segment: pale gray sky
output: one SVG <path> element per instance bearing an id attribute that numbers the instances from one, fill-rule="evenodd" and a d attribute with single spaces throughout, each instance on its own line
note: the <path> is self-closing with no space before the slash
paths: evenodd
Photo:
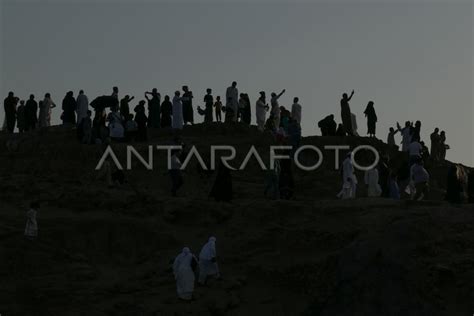
<path id="1" fill-rule="evenodd" d="M 373 99 L 379 119 L 376 135 L 385 141 L 389 127 L 407 120 L 423 120 L 422 137 L 429 146 L 429 135 L 436 126 L 447 131 L 447 143 L 453 148 L 448 151 L 448 159 L 474 165 L 473 136 L 473 1 L 391 1 L 279 2 L 271 1 L 245 2 L 233 1 L 215 2 L 194 0 L 173 2 L 115 1 L 88 2 L 84 1 L 1 1 L 1 94 L 3 99 L 10 89 L 25 100 L 31 92 L 40 98 L 49 91 L 58 105 L 67 91 L 84 89 L 91 99 L 97 95 L 110 94 L 112 85 L 120 86 L 120 95 L 130 94 L 142 99 L 144 91 L 156 87 L 164 95 L 170 95 L 184 84 L 189 85 L 195 96 L 195 105 L 200 104 L 206 88 L 213 88 L 215 96 L 224 94 L 227 86 L 236 79 L 239 91 L 249 93 L 253 107 L 259 91 L 277 92 L 286 87 L 287 93 L 281 98 L 281 104 L 290 107 L 293 96 L 299 96 L 303 109 L 303 131 L 305 135 L 320 134 L 315 122 L 332 112 L 340 122 L 339 101 L 342 93 L 355 89 L 356 93 L 351 103 L 352 111 L 358 116 L 359 134 L 366 135 L 366 123 L 363 112 L 368 101 Z M 59 122 L 60 109 L 54 111 L 55 122 Z"/>

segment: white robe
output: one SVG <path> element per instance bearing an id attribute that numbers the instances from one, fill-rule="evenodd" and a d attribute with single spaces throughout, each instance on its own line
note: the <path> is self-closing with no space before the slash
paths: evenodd
<path id="1" fill-rule="evenodd" d="M 352 113 L 351 112 L 351 117 L 352 129 L 354 136 L 359 136 L 357 129 L 358 130 L 356 115 Z"/>
<path id="2" fill-rule="evenodd" d="M 378 170 L 375 168 L 365 171 L 365 184 L 368 185 L 368 196 L 371 197 L 378 197 L 382 194 L 382 190 L 379 184 L 379 177 Z"/>
<path id="3" fill-rule="evenodd" d="M 258 129 L 262 131 L 264 130 L 264 127 L 266 119 L 266 106 L 263 102 L 263 101 L 259 99 L 256 103 L 256 117 Z"/>
<path id="4" fill-rule="evenodd" d="M 292 118 L 298 122 L 298 124 L 301 124 L 301 120 L 302 110 L 301 105 L 297 103 L 295 103 L 292 105 L 291 114 Z"/>
<path id="5" fill-rule="evenodd" d="M 217 263 L 215 260 L 216 256 L 215 237 L 210 237 L 208 242 L 204 245 L 200 253 L 199 258 L 199 283 L 204 284 L 206 280 L 209 275 L 215 275 L 219 278 L 219 269 Z M 214 258 L 214 263 L 213 261 Z"/>
<path id="6" fill-rule="evenodd" d="M 191 300 L 194 289 L 195 276 L 191 264 L 194 256 L 193 255 L 188 248 L 184 248 L 182 252 L 175 259 L 173 265 L 173 272 L 175 277 L 178 297 L 185 300 Z"/>
<path id="7" fill-rule="evenodd" d="M 79 94 L 76 101 L 77 103 L 77 107 L 76 111 L 77 115 L 77 124 L 81 124 L 80 123 L 82 119 L 87 117 L 87 113 L 89 104 L 88 97 L 84 94 Z"/>
<path id="8" fill-rule="evenodd" d="M 123 138 L 124 136 L 124 128 L 120 114 L 116 111 L 110 113 L 108 118 L 109 120 L 109 132 L 110 137 L 115 138 Z"/>
<path id="9" fill-rule="evenodd" d="M 181 97 L 175 96 L 173 97 L 172 108 L 172 128 L 175 129 L 183 129 L 183 109 L 181 99 Z"/>
<path id="10" fill-rule="evenodd" d="M 234 112 L 234 116 L 233 121 L 237 121 L 238 111 L 239 104 L 238 89 L 231 86 L 227 88 L 226 93 L 226 107 L 232 108 Z M 229 103 L 229 98 L 231 98 L 231 100 Z"/>
<path id="11" fill-rule="evenodd" d="M 352 165 L 351 157 L 349 155 L 343 162 L 343 188 L 341 192 L 340 192 L 338 196 L 341 195 L 340 197 L 342 196 L 344 192 L 349 194 L 350 195 L 346 198 L 355 198 L 356 194 L 357 183 L 358 183 L 356 176 L 354 173 L 353 163 Z M 352 179 L 349 182 L 348 179 Z"/>
<path id="12" fill-rule="evenodd" d="M 36 219 L 37 211 L 33 209 L 30 209 L 27 213 L 27 220 L 24 235 L 28 237 L 36 237 L 38 233 L 38 227 Z"/>
<path id="13" fill-rule="evenodd" d="M 45 98 L 39 112 L 39 127 L 49 127 L 51 124 L 51 109 L 56 106 L 54 102 L 53 102 L 51 98 Z"/>
<path id="14" fill-rule="evenodd" d="M 410 145 L 411 141 L 410 127 L 406 127 L 402 129 L 401 128 L 402 142 L 402 151 L 406 152 L 407 150 L 408 152 L 408 146 Z"/>

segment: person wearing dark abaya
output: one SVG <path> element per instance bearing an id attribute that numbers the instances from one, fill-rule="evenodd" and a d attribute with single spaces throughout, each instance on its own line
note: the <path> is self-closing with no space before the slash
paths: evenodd
<path id="1" fill-rule="evenodd" d="M 354 94 L 354 90 L 353 89 L 350 96 L 348 96 L 345 92 L 340 102 L 341 108 L 341 112 L 342 126 L 343 124 L 345 130 L 349 136 L 353 136 L 352 120 L 351 111 L 350 107 L 349 102 L 352 98 Z"/>
<path id="2" fill-rule="evenodd" d="M 209 123 L 211 123 L 213 120 L 213 109 L 214 99 L 212 95 L 212 91 L 211 89 L 207 89 L 206 91 L 207 93 L 204 98 L 205 105 L 204 114 L 204 122 Z"/>
<path id="3" fill-rule="evenodd" d="M 25 130 L 25 101 L 21 99 L 20 104 L 17 109 L 17 125 L 19 133 L 23 133 Z"/>
<path id="4" fill-rule="evenodd" d="M 368 132 L 366 133 L 371 137 L 375 137 L 376 132 L 376 128 L 377 116 L 374 107 L 374 102 L 370 101 L 367 106 L 364 112 L 365 115 L 367 119 Z"/>
<path id="5" fill-rule="evenodd" d="M 128 118 L 130 113 L 130 109 L 129 102 L 131 102 L 134 98 L 134 96 L 130 97 L 131 96 L 127 95 L 125 97 L 120 100 L 120 114 L 123 118 L 127 119 Z"/>
<path id="6" fill-rule="evenodd" d="M 76 123 L 76 118 L 75 114 L 77 106 L 76 100 L 73 95 L 73 91 L 69 91 L 66 95 L 62 102 L 62 107 L 63 113 L 62 115 L 63 125 L 75 125 Z"/>
<path id="7" fill-rule="evenodd" d="M 172 119 L 171 120 L 172 112 L 172 104 L 168 95 L 166 95 L 163 102 L 162 103 L 160 108 L 161 114 L 161 127 L 164 128 L 171 127 Z"/>
<path id="8" fill-rule="evenodd" d="M 245 106 L 242 110 L 242 119 L 241 117 L 242 122 L 248 125 L 252 124 L 251 123 L 251 106 L 249 97 L 247 93 L 244 93 L 242 97 L 244 101 L 245 105 Z"/>
<path id="9" fill-rule="evenodd" d="M 31 130 L 35 130 L 38 120 L 37 114 L 38 108 L 38 104 L 35 100 L 35 96 L 31 93 L 29 100 L 26 102 L 25 107 L 25 131 Z"/>
<path id="10" fill-rule="evenodd" d="M 158 93 L 156 88 L 152 88 L 152 92 L 145 92 L 145 98 L 147 99 L 148 103 L 148 127 L 159 128 L 160 128 L 160 112 L 161 95 Z M 148 95 L 151 95 L 151 98 L 148 97 Z"/>
<path id="11" fill-rule="evenodd" d="M 338 136 L 341 137 L 346 136 L 346 132 L 344 127 L 343 124 L 339 124 L 337 129 L 336 131 L 336 135 L 334 136 Z"/>
<path id="12" fill-rule="evenodd" d="M 5 98 L 4 102 L 4 106 L 6 123 L 6 127 L 8 132 L 13 133 L 15 128 L 16 120 L 16 106 L 18 101 L 16 100 L 19 99 L 15 97 L 13 92 L 9 92 L 7 98 Z"/>
<path id="13" fill-rule="evenodd" d="M 416 121 L 414 126 L 412 130 L 412 142 L 415 141 L 420 142 L 421 140 L 421 135 L 420 137 L 421 129 L 421 123 L 420 121 Z"/>
<path id="14" fill-rule="evenodd" d="M 282 159 L 280 162 L 280 171 L 279 182 L 280 198 L 288 200 L 292 198 L 294 193 L 294 179 L 292 169 L 292 160 L 288 159 Z"/>
<path id="15" fill-rule="evenodd" d="M 183 110 L 183 121 L 184 125 L 187 125 L 187 123 L 194 124 L 194 117 L 192 101 L 193 97 L 192 91 L 189 91 L 189 90 L 188 86 L 184 86 L 182 87 L 183 93 L 182 98 L 181 98 Z"/>
<path id="16" fill-rule="evenodd" d="M 134 108 L 135 113 L 136 111 L 135 117 L 135 121 L 137 124 L 137 140 L 140 141 L 146 141 L 147 139 L 147 127 L 148 119 L 145 113 L 145 101 L 141 100 L 138 105 Z"/>
<path id="17" fill-rule="evenodd" d="M 448 202 L 453 203 L 461 203 L 463 198 L 463 185 L 462 181 L 460 177 L 460 166 L 454 164 L 450 166 L 448 171 L 446 187 L 446 194 L 445 198 Z"/>
<path id="18" fill-rule="evenodd" d="M 336 134 L 337 128 L 337 124 L 334 119 L 334 115 L 328 115 L 323 119 L 318 122 L 318 127 L 320 128 L 322 136 L 335 136 Z"/>
<path id="19" fill-rule="evenodd" d="M 213 186 L 209 195 L 209 196 L 214 198 L 216 201 L 231 202 L 233 195 L 232 178 L 231 174 L 231 170 L 224 165 L 222 161 L 221 161 L 218 168 L 216 178 Z"/>

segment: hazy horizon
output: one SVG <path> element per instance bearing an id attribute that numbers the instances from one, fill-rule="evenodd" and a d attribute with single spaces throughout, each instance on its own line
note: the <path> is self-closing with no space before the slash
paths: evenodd
<path id="1" fill-rule="evenodd" d="M 385 142 L 389 127 L 409 121 L 422 120 L 422 139 L 430 146 L 429 135 L 436 126 L 446 131 L 449 146 L 447 159 L 474 166 L 473 134 L 473 2 L 448 3 L 425 1 L 414 3 L 386 1 L 347 3 L 309 3 L 237 2 L 217 3 L 197 1 L 170 3 L 162 2 L 42 2 L 4 1 L 0 4 L 1 16 L 1 90 L 2 102 L 10 89 L 25 101 L 32 92 L 38 101 L 49 91 L 59 108 L 66 91 L 84 89 L 90 100 L 99 95 L 110 94 L 113 86 L 119 86 L 121 97 L 126 94 L 135 95 L 137 101 L 144 98 L 142 93 L 156 87 L 162 95 L 171 95 L 183 85 L 188 85 L 194 94 L 195 120 L 202 123 L 202 117 L 196 114 L 197 105 L 202 106 L 206 88 L 212 88 L 214 96 L 222 95 L 233 80 L 238 82 L 239 92 L 249 93 L 252 104 L 252 123 L 255 124 L 255 103 L 259 91 L 276 92 L 287 89 L 279 104 L 290 108 L 294 96 L 299 97 L 303 110 L 303 135 L 320 135 L 317 122 L 328 114 L 334 114 L 339 123 L 341 93 L 356 90 L 350 105 L 358 119 L 359 135 L 366 136 L 367 128 L 363 111 L 370 100 L 374 101 L 378 117 L 377 137 Z M 53 110 L 53 124 L 59 124 L 60 108 Z M 3 123 L 4 112 L 2 107 L 0 119 Z"/>

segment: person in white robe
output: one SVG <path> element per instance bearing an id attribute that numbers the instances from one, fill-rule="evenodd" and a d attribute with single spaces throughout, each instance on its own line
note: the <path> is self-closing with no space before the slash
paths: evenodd
<path id="1" fill-rule="evenodd" d="M 87 113 L 89 104 L 88 97 L 85 95 L 83 90 L 80 90 L 79 95 L 78 95 L 76 100 L 77 106 L 76 110 L 77 118 L 77 125 L 81 124 L 82 119 L 87 117 Z"/>
<path id="2" fill-rule="evenodd" d="M 191 300 L 193 297 L 194 286 L 195 280 L 195 275 L 193 269 L 193 264 L 197 264 L 197 261 L 192 253 L 188 247 L 184 247 L 182 251 L 175 259 L 173 265 L 173 272 L 176 282 L 177 294 L 180 299 L 187 300 Z"/>
<path id="3" fill-rule="evenodd" d="M 297 97 L 295 97 L 293 101 L 293 104 L 291 108 L 291 117 L 299 124 L 297 125 L 301 125 L 302 108 L 300 104 L 297 102 L 299 102 L 299 98 Z"/>
<path id="4" fill-rule="evenodd" d="M 109 123 L 109 134 L 111 138 L 120 140 L 124 138 L 124 134 L 125 130 L 123 124 L 123 120 L 119 112 L 118 113 L 118 108 L 112 108 L 111 111 L 108 116 L 107 119 Z"/>
<path id="5" fill-rule="evenodd" d="M 218 279 L 220 277 L 218 265 L 216 259 L 216 237 L 210 237 L 207 243 L 203 247 L 200 253 L 199 258 L 199 283 L 203 285 L 206 283 L 208 276 L 214 276 Z"/>
<path id="6" fill-rule="evenodd" d="M 346 157 L 342 164 L 343 189 L 341 191 L 338 195 L 338 197 L 343 198 L 355 198 L 356 194 L 357 184 L 358 182 L 355 174 L 351 156 L 351 151 L 346 156 Z M 343 195 L 346 194 L 347 196 Z"/>
<path id="7" fill-rule="evenodd" d="M 183 112 L 182 99 L 180 96 L 180 92 L 176 90 L 172 103 L 172 128 L 175 129 L 179 129 L 179 130 L 183 129 Z"/>
<path id="8" fill-rule="evenodd" d="M 56 105 L 51 98 L 51 95 L 48 93 L 46 93 L 39 112 L 39 127 L 47 127 L 51 126 L 51 116 L 52 108 L 56 107 Z"/>
<path id="9" fill-rule="evenodd" d="M 273 92 L 271 95 L 271 113 L 273 116 L 274 121 L 274 125 L 275 129 L 278 129 L 280 126 L 280 108 L 278 100 L 285 92 L 287 90 L 283 89 L 280 94 L 277 95 L 277 94 Z"/>
<path id="10" fill-rule="evenodd" d="M 266 104 L 266 99 L 265 92 L 261 91 L 260 94 L 260 98 L 257 100 L 256 105 L 256 117 L 258 130 L 263 131 L 264 131 L 264 128 L 266 120 L 266 112 L 268 111 L 269 107 L 267 103 Z"/>
<path id="11" fill-rule="evenodd" d="M 38 211 L 40 207 L 39 203 L 35 202 L 31 203 L 30 208 L 26 213 L 27 219 L 24 234 L 27 238 L 32 239 L 36 238 L 38 234 L 38 226 L 36 218 L 37 216 L 37 211 Z"/>
<path id="12" fill-rule="evenodd" d="M 353 135 L 355 136 L 359 136 L 358 132 L 357 129 L 358 131 L 357 120 L 356 115 L 353 113 L 351 113 L 351 120 Z"/>
<path id="13" fill-rule="evenodd" d="M 382 191 L 381 187 L 379 184 L 379 174 L 377 168 L 373 168 L 365 171 L 364 179 L 368 189 L 368 197 L 378 197 L 381 195 Z"/>
<path id="14" fill-rule="evenodd" d="M 236 88 L 237 84 L 238 83 L 234 81 L 231 86 L 227 88 L 226 93 L 226 108 L 231 108 L 234 112 L 234 114 L 233 121 L 237 121 L 239 104 L 239 98 L 238 89 Z"/>
<path id="15" fill-rule="evenodd" d="M 401 127 L 397 121 L 397 127 L 401 134 L 402 138 L 401 145 L 402 143 L 402 151 L 407 152 L 408 150 L 408 148 L 411 143 L 412 138 L 411 131 L 411 126 L 409 121 L 407 121 L 404 128 L 401 128 Z"/>

